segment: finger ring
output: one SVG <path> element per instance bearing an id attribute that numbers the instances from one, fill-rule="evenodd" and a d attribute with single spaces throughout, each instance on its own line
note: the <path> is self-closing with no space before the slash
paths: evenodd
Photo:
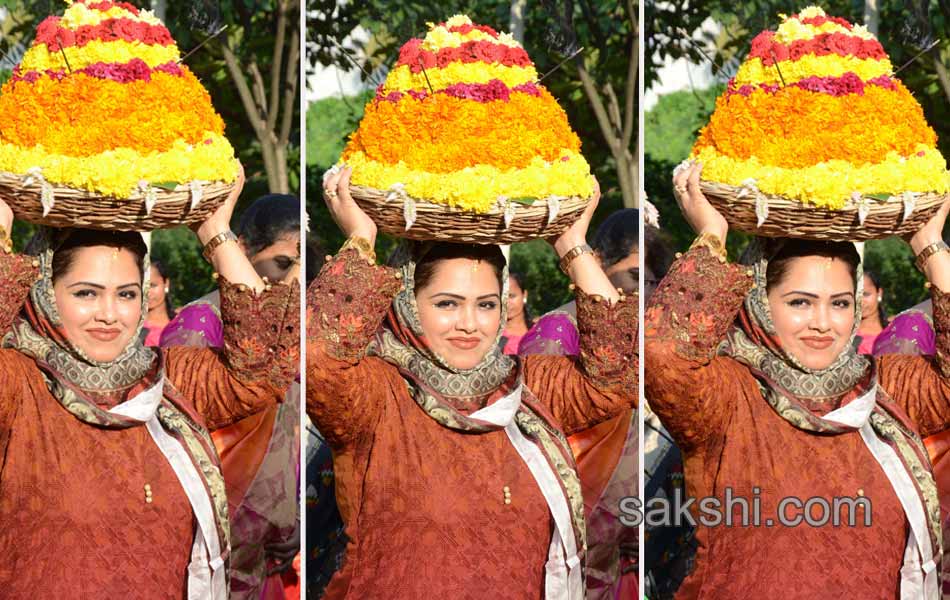
<path id="1" fill-rule="evenodd" d="M 675 190 L 680 194 L 683 195 L 687 193 L 687 187 L 683 185 L 678 185 L 674 186 Z"/>
<path id="2" fill-rule="evenodd" d="M 324 192 L 327 197 L 334 201 L 338 199 L 338 197 L 337 193 L 333 190 L 329 189 L 325 189 Z"/>

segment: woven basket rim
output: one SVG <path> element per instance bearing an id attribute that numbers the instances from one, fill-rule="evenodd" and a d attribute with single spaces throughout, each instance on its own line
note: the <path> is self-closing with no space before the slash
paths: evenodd
<path id="1" fill-rule="evenodd" d="M 791 208 L 806 210 L 820 210 L 838 212 L 858 211 L 859 206 L 852 197 L 846 198 L 846 204 L 840 208 L 834 208 L 827 206 L 820 206 L 810 202 L 757 190 L 756 194 L 760 195 L 777 204 L 769 207 L 778 209 Z M 870 196 L 860 195 L 864 199 L 869 201 L 869 207 L 872 212 L 886 207 L 890 209 L 901 204 L 903 194 L 910 193 L 917 199 L 945 199 L 950 198 L 950 192 L 945 193 L 936 191 L 920 192 L 905 192 L 890 194 L 888 200 L 883 200 Z M 723 188 L 737 195 L 748 188 L 711 180 L 701 179 L 700 186 L 708 189 L 716 186 Z M 750 194 L 743 198 L 736 197 L 736 201 L 755 203 L 755 194 Z"/>
<path id="2" fill-rule="evenodd" d="M 428 199 L 423 199 L 407 194 L 403 195 L 410 198 L 419 206 L 436 209 L 440 211 L 462 213 L 489 216 L 495 216 L 503 214 L 504 210 L 500 208 L 497 201 L 491 206 L 491 210 L 487 212 L 482 212 L 457 206 L 450 205 Z M 518 209 L 523 210 L 542 208 L 547 211 L 547 202 L 553 197 L 563 202 L 589 202 L 593 196 L 584 197 L 578 196 L 565 196 L 552 195 L 538 199 L 531 204 L 516 203 Z M 372 187 L 351 184 L 349 189 L 358 193 L 362 191 L 371 192 L 382 195 L 389 195 L 390 191 Z M 362 200 L 372 201 L 384 205 L 386 201 L 380 202 L 373 198 L 367 198 L 361 196 Z"/>

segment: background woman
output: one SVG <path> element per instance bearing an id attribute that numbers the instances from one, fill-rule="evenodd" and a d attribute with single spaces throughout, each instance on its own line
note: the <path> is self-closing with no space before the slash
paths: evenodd
<path id="1" fill-rule="evenodd" d="M 158 260 L 151 260 L 148 296 L 148 312 L 144 327 L 147 332 L 145 346 L 158 346 L 163 330 L 175 316 L 175 312 L 171 302 L 169 291 L 171 283 L 165 266 Z"/>
<path id="2" fill-rule="evenodd" d="M 857 333 L 860 339 L 858 352 L 862 354 L 872 354 L 876 338 L 888 324 L 887 318 L 884 311 L 883 298 L 884 291 L 879 278 L 875 272 L 864 270 L 863 291 L 861 301 L 861 321 Z"/>
<path id="3" fill-rule="evenodd" d="M 860 321 L 859 258 L 852 244 L 760 239 L 753 242 L 741 266 L 727 263 L 724 244 L 729 225 L 699 190 L 701 166 L 692 164 L 673 179 L 684 216 L 700 237 L 674 265 L 654 295 L 645 315 L 647 353 L 646 396 L 684 454 L 687 497 L 717 497 L 734 527 L 699 527 L 695 568 L 677 594 L 678 598 L 760 597 L 937 598 L 940 548 L 937 492 L 920 436 L 946 429 L 950 416 L 950 364 L 917 356 L 866 357 L 856 353 L 852 342 Z M 950 208 L 949 202 L 909 240 L 932 287 L 939 348 L 950 343 L 950 301 L 943 290 L 950 290 L 950 255 L 939 237 Z M 783 498 L 834 500 L 867 498 L 873 508 L 873 522 L 865 504 L 853 508 L 855 527 L 781 527 L 797 518 L 821 519 L 820 510 L 790 510 Z M 757 501 L 756 520 L 745 524 L 725 496 Z"/>
<path id="4" fill-rule="evenodd" d="M 299 547 L 299 385 L 295 382 L 288 387 L 286 399 L 230 426 L 213 431 L 212 439 L 220 457 L 228 495 L 232 533 L 232 554 L 230 562 L 231 600 L 279 600 L 285 598 L 282 572 L 295 584 L 295 576 L 289 569 Z M 299 277 L 300 229 L 300 202 L 295 196 L 272 194 L 257 199 L 242 215 L 237 230 L 238 243 L 257 274 L 267 281 L 289 283 Z M 162 347 L 185 346 L 222 347 L 224 326 L 219 312 L 220 292 L 216 291 L 186 306 L 166 328 L 161 340 Z"/>
<path id="5" fill-rule="evenodd" d="M 524 277 L 519 273 L 509 271 L 507 307 L 507 319 L 502 339 L 504 354 L 518 354 L 518 347 L 522 338 L 532 325 L 528 307 L 528 292 L 524 286 Z"/>
<path id="6" fill-rule="evenodd" d="M 264 284 L 233 240 L 229 220 L 243 183 L 243 174 L 231 196 L 196 232 L 221 280 L 226 343 L 222 350 L 183 348 L 157 351 L 143 346 L 139 336 L 146 312 L 146 250 L 140 234 L 69 230 L 42 230 L 29 256 L 0 253 L 4 295 L 0 325 L 8 334 L 0 354 L 0 451 L 5 457 L 0 470 L 0 546 L 5 554 L 0 586 L 7 597 L 138 597 L 150 593 L 172 598 L 228 598 L 223 562 L 228 555 L 227 499 L 217 459 L 206 430 L 223 427 L 280 400 L 296 369 L 298 360 L 298 286 Z M 9 232 L 13 216 L 6 204 L 0 203 L 0 227 Z"/>
<path id="7" fill-rule="evenodd" d="M 636 296 L 620 296 L 583 242 L 595 203 L 553 244 L 578 289 L 577 309 L 581 332 L 581 358 L 537 356 L 522 360 L 504 355 L 497 346 L 504 322 L 505 263 L 499 248 L 448 244 L 411 244 L 395 259 L 398 269 L 376 266 L 373 250 L 377 227 L 349 196 L 349 168 L 325 181 L 327 205 L 349 242 L 326 266 L 308 292 L 308 413 L 333 449 L 337 494 L 349 541 L 345 563 L 329 585 L 326 598 L 362 598 L 380 595 L 397 599 L 433 596 L 514 599 L 584 595 L 579 560 L 584 544 L 583 498 L 565 435 L 591 426 L 634 404 L 636 395 Z"/>

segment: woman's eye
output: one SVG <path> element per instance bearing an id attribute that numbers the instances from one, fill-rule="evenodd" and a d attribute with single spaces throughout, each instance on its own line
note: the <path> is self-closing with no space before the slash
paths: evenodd
<path id="1" fill-rule="evenodd" d="M 287 270 L 292 266 L 293 262 L 290 258 L 281 256 L 275 258 L 274 261 L 277 267 L 282 270 Z"/>
<path id="2" fill-rule="evenodd" d="M 456 302 L 452 300 L 444 300 L 437 302 L 435 306 L 438 308 L 453 308 L 456 306 Z"/>
<path id="3" fill-rule="evenodd" d="M 133 290 L 126 290 L 119 293 L 121 298 L 129 300 L 134 300 L 138 298 L 138 292 Z"/>
<path id="4" fill-rule="evenodd" d="M 96 295 L 95 291 L 90 289 L 82 289 L 74 292 L 73 296 L 80 299 L 87 299 L 94 298 Z"/>
<path id="5" fill-rule="evenodd" d="M 497 307 L 497 303 L 493 301 L 487 301 L 480 303 L 480 307 L 487 310 L 493 310 Z"/>
<path id="6" fill-rule="evenodd" d="M 851 301 L 849 300 L 835 300 L 832 305 L 838 308 L 850 308 L 851 306 Z"/>
<path id="7" fill-rule="evenodd" d="M 802 298 L 791 299 L 788 303 L 789 305 L 795 308 L 801 308 L 805 307 L 810 306 L 809 300 Z"/>

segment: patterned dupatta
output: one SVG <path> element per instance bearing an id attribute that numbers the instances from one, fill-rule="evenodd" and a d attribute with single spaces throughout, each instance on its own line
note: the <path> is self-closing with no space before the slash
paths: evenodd
<path id="1" fill-rule="evenodd" d="M 905 511 L 910 527 L 901 574 L 901 599 L 938 599 L 939 565 L 942 557 L 940 511 L 936 486 L 925 447 L 904 413 L 878 383 L 874 365 L 867 357 L 857 354 L 853 343 L 825 370 L 808 369 L 781 346 L 771 315 L 767 296 L 766 273 L 769 259 L 780 250 L 785 240 L 755 238 L 741 261 L 753 269 L 754 287 L 747 296 L 735 326 L 720 349 L 720 353 L 731 356 L 749 367 L 759 384 L 764 397 L 778 414 L 795 427 L 812 433 L 830 435 L 857 431 L 887 476 Z M 837 408 L 820 416 L 813 407 L 832 400 Z M 852 343 L 860 322 L 860 301 L 855 300 L 855 326 L 851 334 Z M 863 276 L 858 268 L 855 299 L 861 298 Z"/>
<path id="2" fill-rule="evenodd" d="M 369 352 L 396 366 L 407 382 L 413 399 L 432 418 L 446 428 L 469 433 L 485 433 L 503 429 L 530 470 L 547 502 L 555 525 L 546 566 L 545 595 L 546 600 L 582 600 L 584 596 L 583 561 L 586 550 L 586 536 L 582 490 L 570 446 L 552 418 L 534 395 L 524 384 L 520 360 L 502 353 L 499 343 L 505 321 L 506 303 L 501 301 L 502 313 L 496 339 L 489 354 L 475 368 L 464 370 L 454 368 L 442 357 L 432 350 L 423 332 L 415 298 L 415 265 L 432 249 L 432 244 L 409 243 L 398 249 L 391 262 L 402 270 L 404 286 L 394 300 L 384 326 L 369 347 Z M 507 267 L 503 276 L 502 299 L 507 298 Z M 466 413 L 469 408 L 478 408 L 474 412 Z"/>
<path id="3" fill-rule="evenodd" d="M 99 428 L 120 429 L 144 426 L 175 472 L 185 491 L 199 524 L 193 542 L 191 563 L 188 570 L 188 600 L 226 600 L 228 591 L 226 563 L 230 549 L 227 498 L 218 458 L 210 438 L 177 390 L 165 379 L 163 355 L 143 346 L 140 334 L 147 310 L 148 256 L 143 261 L 142 315 L 135 335 L 116 359 L 106 363 L 91 359 L 68 339 L 57 310 L 52 279 L 52 255 L 73 231 L 42 228 L 27 250 L 38 258 L 41 277 L 32 287 L 26 303 L 3 342 L 4 347 L 14 348 L 34 359 L 42 373 L 52 396 L 70 413 L 83 423 Z M 114 406 L 107 410 L 101 404 Z"/>

